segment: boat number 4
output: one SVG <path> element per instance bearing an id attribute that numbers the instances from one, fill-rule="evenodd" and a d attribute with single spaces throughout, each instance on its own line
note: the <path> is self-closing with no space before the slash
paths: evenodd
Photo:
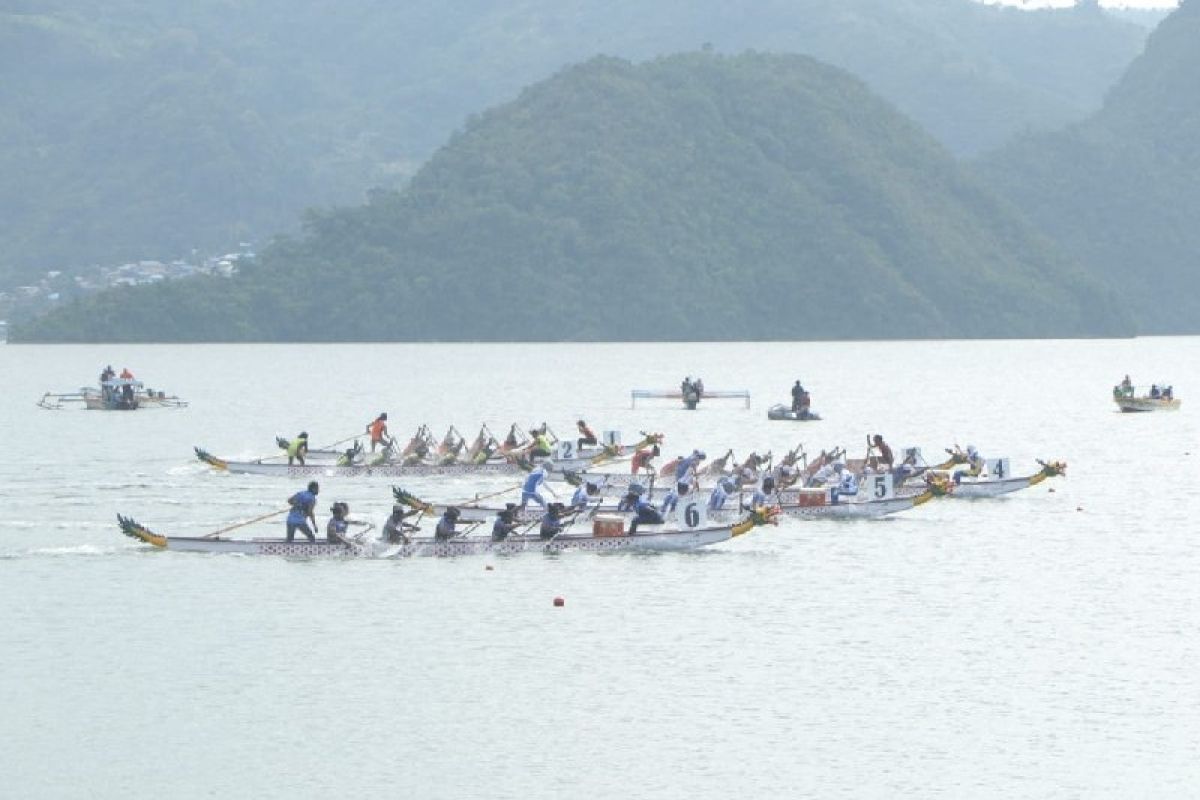
<path id="1" fill-rule="evenodd" d="M 694 529 L 703 527 L 707 525 L 707 505 L 702 501 L 698 500 L 677 506 L 677 514 L 678 524 L 681 529 Z"/>
<path id="2" fill-rule="evenodd" d="M 571 440 L 559 440 L 555 445 L 553 456 L 555 461 L 573 460 L 576 456 L 576 443 Z"/>
<path id="3" fill-rule="evenodd" d="M 988 472 L 991 477 L 997 479 L 1003 479 L 1010 476 L 1009 465 L 1009 459 L 1005 458 L 989 459 L 987 463 Z"/>

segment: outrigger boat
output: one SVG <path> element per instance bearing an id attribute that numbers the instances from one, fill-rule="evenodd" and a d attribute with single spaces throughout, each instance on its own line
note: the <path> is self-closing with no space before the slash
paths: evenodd
<path id="1" fill-rule="evenodd" d="M 575 550 L 593 552 L 634 551 L 685 551 L 720 543 L 745 534 L 757 526 L 775 522 L 775 511 L 763 509 L 734 524 L 700 527 L 693 529 L 661 530 L 630 533 L 606 520 L 598 520 L 590 532 L 565 531 L 547 540 L 540 536 L 514 535 L 499 541 L 481 537 L 461 536 L 440 540 L 433 537 L 412 537 L 405 543 L 392 544 L 377 540 L 310 541 L 289 542 L 280 538 L 224 539 L 217 537 L 181 537 L 160 535 L 131 519 L 118 515 L 119 528 L 127 536 L 160 549 L 188 552 L 305 557 L 367 557 L 391 559 L 426 556 L 445 557 L 487 554 L 505 555 L 531 551 L 558 552 Z"/>
<path id="2" fill-rule="evenodd" d="M 154 408 L 178 408 L 188 406 L 187 402 L 175 396 L 168 396 L 163 392 L 146 388 L 141 381 L 133 379 L 112 378 L 104 381 L 100 387 L 83 387 L 78 392 L 66 393 L 45 393 L 37 403 L 39 407 L 50 410 L 61 410 L 73 406 L 78 406 L 88 410 L 124 411 Z"/>

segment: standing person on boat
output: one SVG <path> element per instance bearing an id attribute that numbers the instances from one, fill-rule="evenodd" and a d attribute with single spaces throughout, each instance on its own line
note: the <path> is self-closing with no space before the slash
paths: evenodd
<path id="1" fill-rule="evenodd" d="M 577 447 L 581 450 L 586 446 L 595 446 L 599 443 L 596 435 L 583 419 L 577 420 L 577 429 L 580 435 L 577 441 Z"/>
<path id="2" fill-rule="evenodd" d="M 1123 396 L 1132 397 L 1134 392 L 1134 388 L 1129 375 L 1126 374 L 1119 387 Z"/>
<path id="3" fill-rule="evenodd" d="M 446 509 L 436 526 L 435 531 L 435 539 L 438 541 L 446 541 L 452 539 L 457 535 L 455 526 L 461 514 L 458 508 L 452 506 Z"/>
<path id="4" fill-rule="evenodd" d="M 124 367 L 119 377 L 123 380 L 133 380 L 134 376 L 132 372 L 127 368 L 129 367 Z"/>
<path id="5" fill-rule="evenodd" d="M 635 475 L 641 472 L 647 472 L 653 475 L 654 469 L 652 462 L 654 458 L 660 455 L 660 450 L 659 445 L 655 444 L 648 448 L 643 448 L 636 451 L 631 461 L 631 474 Z"/>
<path id="6" fill-rule="evenodd" d="M 384 524 L 382 532 L 382 537 L 384 541 L 391 544 L 408 543 L 410 539 L 407 534 L 408 531 L 415 531 L 419 528 L 403 521 L 408 517 L 421 512 L 417 509 L 407 510 L 403 504 L 397 504 L 393 506 L 392 513 Z"/>
<path id="7" fill-rule="evenodd" d="M 492 541 L 496 542 L 505 540 L 511 534 L 515 531 L 518 526 L 514 519 L 513 506 L 504 510 L 499 512 L 496 519 L 493 524 L 491 535 Z"/>
<path id="8" fill-rule="evenodd" d="M 308 436 L 307 432 L 301 432 L 297 437 L 289 442 L 286 451 L 288 459 L 288 465 L 291 466 L 297 462 L 300 466 L 305 466 L 305 458 L 308 452 Z"/>
<path id="9" fill-rule="evenodd" d="M 695 448 L 690 455 L 680 460 L 675 467 L 675 477 L 676 483 L 687 481 L 690 474 L 692 483 L 696 480 L 695 472 L 700 462 L 706 458 L 706 453 Z"/>
<path id="10" fill-rule="evenodd" d="M 579 512 L 585 511 L 592 499 L 599 495 L 599 485 L 593 481 L 588 481 L 576 488 L 571 500 L 571 507 L 574 511 Z"/>
<path id="11" fill-rule="evenodd" d="M 522 487 L 522 493 L 519 508 L 523 510 L 529 501 L 533 500 L 544 509 L 547 505 L 545 500 L 538 491 L 539 487 L 545 483 L 547 478 L 545 466 L 539 465 L 528 475 Z"/>
<path id="12" fill-rule="evenodd" d="M 374 420 L 367 425 L 365 431 L 370 438 L 370 450 L 372 453 L 376 450 L 376 446 L 390 443 L 390 438 L 388 434 L 387 422 L 388 416 L 386 412 L 381 412 Z"/>
<path id="13" fill-rule="evenodd" d="M 798 415 L 801 414 L 806 405 L 805 401 L 807 397 L 807 395 L 798 378 L 791 389 L 792 405 L 792 411 Z"/>
<path id="14" fill-rule="evenodd" d="M 894 455 L 892 449 L 886 443 L 880 434 L 874 434 L 872 441 L 872 447 L 879 452 L 875 458 L 875 467 L 880 470 L 886 470 L 891 471 L 894 466 Z"/>
<path id="15" fill-rule="evenodd" d="M 735 491 L 735 486 L 733 481 L 728 478 L 722 478 L 713 489 L 708 500 L 708 510 L 719 510 L 723 509 L 728 496 Z"/>
<path id="16" fill-rule="evenodd" d="M 306 489 L 296 493 L 287 500 L 291 509 L 286 519 L 286 542 L 290 543 L 294 541 L 295 533 L 298 531 L 304 534 L 310 542 L 315 540 L 315 531 L 317 527 L 315 516 L 315 506 L 320 487 L 315 480 L 308 484 Z"/>

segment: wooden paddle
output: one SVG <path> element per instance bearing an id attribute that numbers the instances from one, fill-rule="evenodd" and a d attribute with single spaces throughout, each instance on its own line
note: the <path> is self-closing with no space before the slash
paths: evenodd
<path id="1" fill-rule="evenodd" d="M 248 520 L 234 524 L 205 535 L 201 537 L 206 539 L 215 538 L 221 534 L 230 531 L 258 522 L 289 512 L 291 507 L 280 510 L 274 511 L 264 515 Z"/>

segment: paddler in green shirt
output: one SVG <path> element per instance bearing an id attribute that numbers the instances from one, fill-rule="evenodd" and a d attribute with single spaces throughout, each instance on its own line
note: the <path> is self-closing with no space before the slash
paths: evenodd
<path id="1" fill-rule="evenodd" d="M 287 449 L 288 465 L 290 466 L 297 461 L 300 466 L 305 465 L 305 458 L 308 452 L 308 436 L 307 432 L 301 432 L 298 436 L 289 443 Z"/>
<path id="2" fill-rule="evenodd" d="M 552 452 L 552 445 L 545 430 L 540 430 L 534 429 L 530 431 L 534 438 L 530 454 L 534 456 L 549 457 Z"/>

